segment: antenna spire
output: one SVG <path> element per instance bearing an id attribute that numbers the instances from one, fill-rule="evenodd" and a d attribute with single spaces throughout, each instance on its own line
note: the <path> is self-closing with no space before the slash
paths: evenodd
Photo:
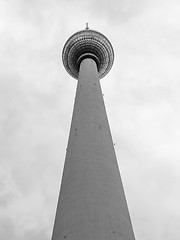
<path id="1" fill-rule="evenodd" d="M 88 23 L 86 23 L 86 28 L 88 31 L 89 28 Z"/>

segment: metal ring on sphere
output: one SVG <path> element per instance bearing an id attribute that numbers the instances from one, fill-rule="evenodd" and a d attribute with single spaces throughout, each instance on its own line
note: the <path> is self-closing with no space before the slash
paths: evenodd
<path id="1" fill-rule="evenodd" d="M 76 79 L 78 79 L 79 71 L 80 64 L 83 59 L 87 58 L 91 58 L 96 62 L 99 75 L 99 78 L 103 78 L 110 70 L 113 64 L 114 60 L 114 53 L 113 48 L 109 40 L 102 34 L 96 31 L 92 30 L 86 28 L 86 29 L 78 32 L 72 35 L 66 42 L 63 49 L 62 54 L 62 58 L 63 64 L 65 68 L 70 75 Z"/>

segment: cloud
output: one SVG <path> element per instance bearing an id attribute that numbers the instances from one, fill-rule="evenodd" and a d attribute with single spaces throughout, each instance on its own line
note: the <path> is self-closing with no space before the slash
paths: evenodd
<path id="1" fill-rule="evenodd" d="M 94 16 L 95 14 L 97 18 L 102 18 L 102 17 L 112 24 L 115 24 L 116 26 L 121 23 L 126 22 L 132 19 L 138 15 L 141 14 L 143 8 L 147 1 L 138 0 L 136 2 L 132 0 L 124 1 L 126 0 L 117 1 L 119 0 L 110 1 L 106 0 L 106 1 L 99 0 L 101 1 L 89 1 L 89 5 L 92 13 Z"/>

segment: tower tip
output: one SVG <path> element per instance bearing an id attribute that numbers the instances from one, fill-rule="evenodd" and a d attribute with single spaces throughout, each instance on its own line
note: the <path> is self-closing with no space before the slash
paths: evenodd
<path id="1" fill-rule="evenodd" d="M 86 23 L 86 28 L 88 31 L 89 28 L 88 23 Z"/>

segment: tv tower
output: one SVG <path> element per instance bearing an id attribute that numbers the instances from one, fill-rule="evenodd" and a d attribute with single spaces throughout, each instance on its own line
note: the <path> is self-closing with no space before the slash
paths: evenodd
<path id="1" fill-rule="evenodd" d="M 135 240 L 132 226 L 123 188 L 116 157 L 108 121 L 99 79 L 104 77 L 111 69 L 114 59 L 114 52 L 111 44 L 107 38 L 102 34 L 89 28 L 87 23 L 86 29 L 78 32 L 71 36 L 67 41 L 64 46 L 62 54 L 62 59 L 64 66 L 68 73 L 78 81 L 73 113 L 68 143 L 62 180 L 52 236 L 52 240 Z"/>

